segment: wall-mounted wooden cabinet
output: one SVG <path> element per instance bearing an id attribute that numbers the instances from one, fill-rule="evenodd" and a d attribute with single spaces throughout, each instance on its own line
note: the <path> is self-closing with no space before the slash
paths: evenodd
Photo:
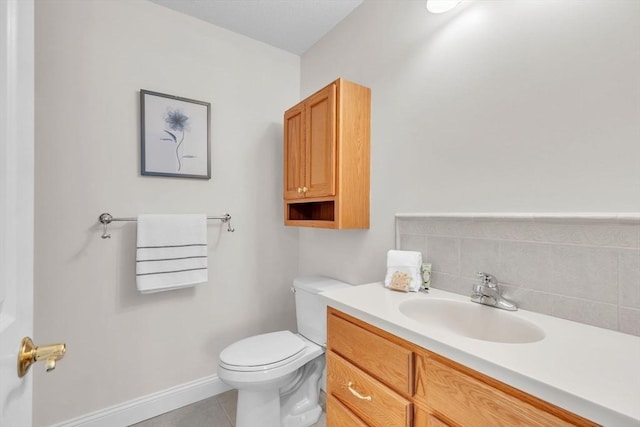
<path id="1" fill-rule="evenodd" d="M 478 427 L 493 426 L 592 426 L 596 424 L 576 415 L 427 350 L 329 307 L 327 323 L 327 426 L 364 426 L 435 427 L 458 426 Z"/>
<path id="2" fill-rule="evenodd" d="M 342 229 L 347 228 L 369 228 L 370 138 L 370 89 L 343 79 L 338 79 L 285 112 L 284 119 L 284 225 Z"/>

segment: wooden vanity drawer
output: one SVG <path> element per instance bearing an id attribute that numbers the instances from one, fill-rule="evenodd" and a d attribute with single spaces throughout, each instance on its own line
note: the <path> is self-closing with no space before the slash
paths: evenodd
<path id="1" fill-rule="evenodd" d="M 410 427 L 412 406 L 410 401 L 406 399 L 330 350 L 327 355 L 328 394 L 336 398 L 370 426 L 375 427 Z M 336 408 L 330 407 L 330 412 Z"/>
<path id="2" fill-rule="evenodd" d="M 413 427 L 453 427 L 450 425 L 443 421 L 433 414 L 426 411 L 414 404 L 414 420 Z"/>
<path id="3" fill-rule="evenodd" d="M 336 427 L 369 427 L 361 420 L 335 397 L 330 394 L 327 397 L 327 426 Z"/>
<path id="4" fill-rule="evenodd" d="M 491 384 L 479 379 L 481 374 L 470 375 L 459 368 L 443 363 L 428 355 L 419 355 L 416 359 L 416 390 L 415 401 L 425 405 L 436 413 L 445 414 L 448 419 L 465 427 L 510 426 L 595 426 L 595 424 L 573 414 L 511 388 L 494 380 L 490 380 Z M 522 399 L 515 396 L 516 393 L 522 394 Z"/>
<path id="5" fill-rule="evenodd" d="M 413 370 L 412 351 L 390 341 L 336 315 L 330 309 L 327 322 L 328 348 L 355 364 L 360 368 L 407 397 L 411 397 L 413 389 L 412 385 Z"/>

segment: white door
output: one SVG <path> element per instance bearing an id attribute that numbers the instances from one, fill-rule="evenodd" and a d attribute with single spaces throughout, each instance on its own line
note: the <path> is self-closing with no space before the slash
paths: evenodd
<path id="1" fill-rule="evenodd" d="M 33 216 L 34 106 L 34 7 L 33 0 L 0 0 L 0 426 L 27 427 L 32 425 L 32 374 L 19 378 L 17 372 L 17 356 L 23 336 L 32 336 L 33 322 Z"/>

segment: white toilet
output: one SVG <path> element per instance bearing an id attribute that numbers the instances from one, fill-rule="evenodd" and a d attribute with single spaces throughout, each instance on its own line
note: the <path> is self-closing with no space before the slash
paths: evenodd
<path id="1" fill-rule="evenodd" d="M 318 403 L 320 381 L 323 376 L 325 365 L 326 327 L 326 305 L 318 294 L 327 290 L 350 286 L 349 284 L 321 276 L 308 276 L 295 279 L 293 289 L 295 296 L 296 313 L 298 333 L 283 331 L 268 333 L 245 338 L 226 347 L 219 355 L 218 374 L 222 381 L 238 390 L 236 427 L 308 427 L 319 420 L 322 410 Z"/>

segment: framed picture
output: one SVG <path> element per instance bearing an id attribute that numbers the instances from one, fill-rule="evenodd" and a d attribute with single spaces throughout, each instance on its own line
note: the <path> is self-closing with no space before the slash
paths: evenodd
<path id="1" fill-rule="evenodd" d="M 147 175 L 207 179 L 211 179 L 210 150 L 210 103 L 144 90 L 140 90 L 141 119 L 141 175 Z"/>

